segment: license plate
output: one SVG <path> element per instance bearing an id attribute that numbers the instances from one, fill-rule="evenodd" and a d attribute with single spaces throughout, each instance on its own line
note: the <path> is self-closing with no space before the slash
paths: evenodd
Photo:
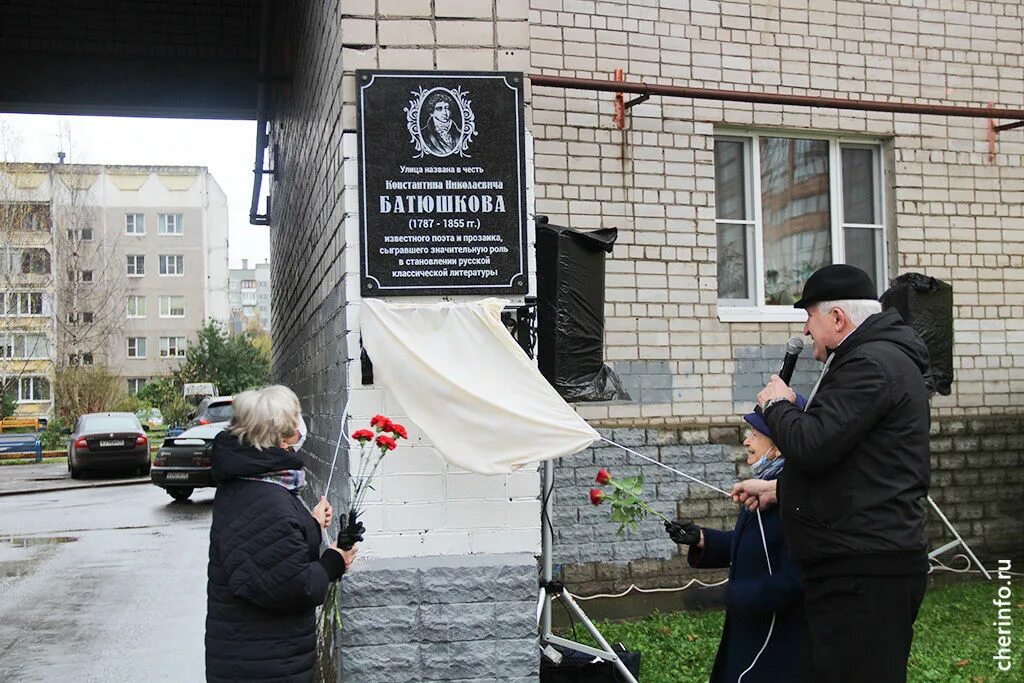
<path id="1" fill-rule="evenodd" d="M 100 447 L 119 447 L 124 445 L 124 442 L 119 440 L 108 440 L 104 441 L 100 441 L 99 444 Z"/>
<path id="2" fill-rule="evenodd" d="M 168 472 L 166 476 L 167 480 L 188 480 L 189 474 L 186 472 Z"/>

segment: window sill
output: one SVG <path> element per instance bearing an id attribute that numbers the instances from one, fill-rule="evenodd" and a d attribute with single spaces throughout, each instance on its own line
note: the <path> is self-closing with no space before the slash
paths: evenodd
<path id="1" fill-rule="evenodd" d="M 805 323 L 807 318 L 805 310 L 782 306 L 761 307 L 747 306 L 718 306 L 718 317 L 721 322 L 743 322 L 766 323 L 772 322 L 793 323 Z"/>

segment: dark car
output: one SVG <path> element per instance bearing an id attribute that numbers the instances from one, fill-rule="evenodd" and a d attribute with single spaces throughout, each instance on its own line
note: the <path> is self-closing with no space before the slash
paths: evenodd
<path id="1" fill-rule="evenodd" d="M 227 426 L 228 421 L 190 428 L 176 437 L 165 439 L 157 453 L 151 471 L 151 480 L 154 484 L 163 488 L 177 501 L 184 501 L 190 497 L 195 488 L 215 486 L 212 480 L 210 458 L 213 441 L 217 434 Z"/>
<path id="2" fill-rule="evenodd" d="M 207 425 L 222 422 L 229 422 L 233 416 L 233 397 L 228 395 L 223 397 L 207 397 L 200 402 L 195 412 L 191 415 L 186 427 L 189 428 L 202 425 Z"/>
<path id="3" fill-rule="evenodd" d="M 95 413 L 80 416 L 70 436 L 68 448 L 68 468 L 73 479 L 80 478 L 84 471 L 102 470 L 107 471 L 138 471 L 145 476 L 150 470 L 150 456 L 148 436 L 134 413 Z"/>

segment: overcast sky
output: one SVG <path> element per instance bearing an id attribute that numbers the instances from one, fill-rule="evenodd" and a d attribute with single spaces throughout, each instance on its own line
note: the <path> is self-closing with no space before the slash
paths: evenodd
<path id="1" fill-rule="evenodd" d="M 231 267 L 240 267 L 243 257 L 255 262 L 269 258 L 268 227 L 249 225 L 248 219 L 253 177 L 252 171 L 255 153 L 256 125 L 254 121 L 231 121 L 28 115 L 0 114 L 0 129 L 12 142 L 16 161 L 57 162 L 57 152 L 63 148 L 70 163 L 165 165 L 185 165 L 206 166 L 225 192 L 228 200 L 230 259 Z M 60 133 L 70 129 L 71 143 Z"/>

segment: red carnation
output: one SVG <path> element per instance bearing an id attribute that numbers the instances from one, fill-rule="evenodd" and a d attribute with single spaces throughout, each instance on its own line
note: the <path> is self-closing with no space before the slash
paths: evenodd
<path id="1" fill-rule="evenodd" d="M 601 468 L 597 473 L 595 481 L 602 485 L 606 485 L 611 481 L 612 477 L 610 472 L 605 468 Z"/>
<path id="2" fill-rule="evenodd" d="M 597 506 L 601 504 L 607 496 L 602 490 L 595 488 L 590 490 L 589 497 L 590 497 L 590 501 L 593 505 Z"/>
<path id="3" fill-rule="evenodd" d="M 352 434 L 352 439 L 359 441 L 360 445 L 364 445 L 367 441 L 372 441 L 374 437 L 374 433 L 367 429 L 362 429 L 357 431 Z"/>
<path id="4" fill-rule="evenodd" d="M 370 422 L 370 426 L 377 428 L 377 432 L 389 431 L 392 424 L 391 420 L 387 417 L 382 415 L 375 415 Z"/>
<path id="5" fill-rule="evenodd" d="M 390 423 L 388 431 L 390 431 L 394 436 L 405 439 L 408 439 L 407 429 L 402 425 L 398 423 Z"/>
<path id="6" fill-rule="evenodd" d="M 395 440 L 391 437 L 382 434 L 376 438 L 376 445 L 380 448 L 382 452 L 395 449 L 397 445 Z"/>

